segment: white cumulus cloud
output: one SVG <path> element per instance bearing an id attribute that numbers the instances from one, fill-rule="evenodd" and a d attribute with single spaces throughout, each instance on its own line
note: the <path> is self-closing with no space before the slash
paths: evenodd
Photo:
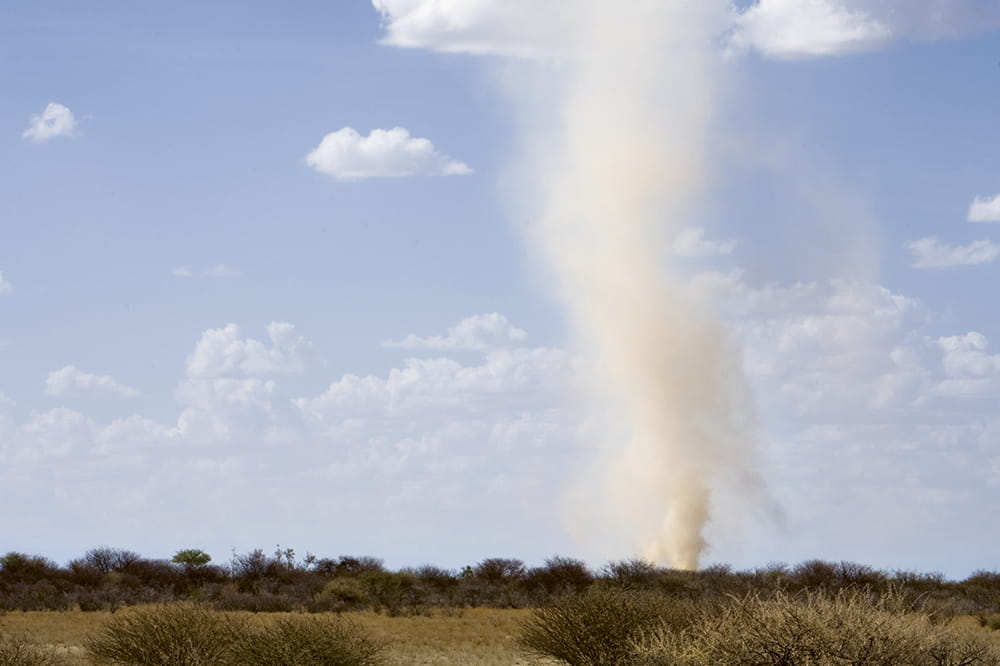
<path id="1" fill-rule="evenodd" d="M 398 47 L 427 48 L 438 51 L 528 57 L 551 54 L 568 46 L 566 38 L 579 13 L 568 4 L 548 0 L 373 0 L 373 5 L 382 14 L 386 33 L 382 43 Z"/>
<path id="2" fill-rule="evenodd" d="M 700 0 L 706 11 L 717 14 L 719 33 L 728 32 L 730 52 L 754 50 L 768 57 L 786 59 L 844 55 L 877 49 L 903 39 L 929 40 L 958 38 L 1000 26 L 1000 4 L 987 0 L 759 0 L 749 5 L 723 0 Z M 382 16 L 385 32 L 383 43 L 398 47 L 518 57 L 548 57 L 569 52 L 582 14 L 581 7 L 561 0 L 371 0 Z"/>
<path id="3" fill-rule="evenodd" d="M 172 276 L 183 278 L 225 278 L 238 277 L 242 276 L 241 271 L 223 264 L 218 264 L 202 269 L 194 268 L 188 265 L 184 265 L 174 268 L 172 272 Z"/>
<path id="4" fill-rule="evenodd" d="M 729 44 L 736 49 L 751 48 L 771 58 L 801 58 L 844 55 L 878 49 L 900 40 L 923 40 L 954 39 L 1000 26 L 1000 4 L 980 0 L 821 0 L 759 0 L 744 11 L 735 13 L 735 27 Z"/>
<path id="5" fill-rule="evenodd" d="M 404 128 L 373 129 L 368 136 L 363 136 L 350 126 L 327 134 L 316 148 L 307 155 L 306 163 L 317 171 L 341 181 L 354 181 L 371 178 L 394 178 L 418 175 L 467 175 L 474 172 L 470 167 L 437 151 L 430 139 L 414 137 Z"/>
<path id="6" fill-rule="evenodd" d="M 421 337 L 411 334 L 399 341 L 388 341 L 383 343 L 383 347 L 416 350 L 420 349 L 431 350 L 485 350 L 489 349 L 521 346 L 527 337 L 527 332 L 512 325 L 505 316 L 498 313 L 490 313 L 477 315 L 464 319 L 455 326 L 449 329 L 446 336 L 437 336 Z"/>
<path id="7" fill-rule="evenodd" d="M 186 376 L 176 389 L 175 397 L 184 408 L 178 419 L 177 428 L 186 441 L 204 444 L 217 444 L 230 441 L 237 437 L 270 439 L 276 431 L 279 416 L 276 411 L 278 385 L 272 376 L 302 373 L 311 367 L 316 359 L 312 344 L 296 332 L 292 323 L 274 322 L 267 326 L 268 342 L 245 337 L 236 324 L 205 331 L 186 360 Z"/>
<path id="8" fill-rule="evenodd" d="M 68 365 L 60 369 L 50 372 L 47 377 L 45 384 L 45 391 L 48 395 L 57 396 L 102 394 L 126 397 L 134 397 L 140 394 L 138 390 L 130 386 L 119 383 L 111 377 L 106 375 L 96 375 L 82 371 L 73 365 Z"/>
<path id="9" fill-rule="evenodd" d="M 970 265 L 979 265 L 992 263 L 1000 254 L 1000 246 L 986 239 L 976 241 L 964 246 L 956 246 L 948 245 L 936 238 L 928 237 L 908 242 L 906 245 L 913 257 L 912 267 L 924 269 L 941 268 Z"/>
<path id="10" fill-rule="evenodd" d="M 45 141 L 54 137 L 71 135 L 76 127 L 76 120 L 72 112 L 68 107 L 51 101 L 41 114 L 32 116 L 30 126 L 23 132 L 22 137 L 38 142 Z"/>
<path id="11" fill-rule="evenodd" d="M 970 206 L 967 218 L 969 222 L 1000 222 L 1000 194 L 990 197 L 976 197 Z"/>
<path id="12" fill-rule="evenodd" d="M 886 43 L 892 36 L 891 29 L 862 9 L 849 9 L 837 0 L 761 0 L 738 16 L 731 45 L 736 48 L 752 47 L 768 56 L 778 58 L 838 55 L 874 49 Z"/>
<path id="13" fill-rule="evenodd" d="M 95 429 L 95 425 L 92 420 L 79 412 L 60 407 L 41 413 L 34 413 L 29 421 L 21 426 L 20 433 L 22 446 L 15 452 L 15 458 L 38 459 L 63 457 L 87 448 L 92 444 Z"/>
<path id="14" fill-rule="evenodd" d="M 419 349 L 441 349 L 440 357 L 406 359 L 381 372 L 327 376 L 302 392 L 284 385 L 288 373 L 306 369 L 311 347 L 290 324 L 272 324 L 265 340 L 250 339 L 234 325 L 207 331 L 197 340 L 178 391 L 179 414 L 173 424 L 129 414 L 105 421 L 63 408 L 22 416 L 0 396 L 0 500 L 33 499 L 25 524 L 46 518 L 80 538 L 111 526 L 116 532 L 152 520 L 167 526 L 166 541 L 184 537 L 169 528 L 195 512 L 208 529 L 231 536 L 233 514 L 251 509 L 259 519 L 239 537 L 251 543 L 276 525 L 305 541 L 316 532 L 313 516 L 340 513 L 360 541 L 386 533 L 385 522 L 372 523 L 367 507 L 392 521 L 393 535 L 411 528 L 411 542 L 457 544 L 450 532 L 480 544 L 498 531 L 521 534 L 538 518 L 538 507 L 557 505 L 567 479 L 590 460 L 579 443 L 604 430 L 572 396 L 585 361 L 564 350 L 527 347 L 521 331 L 499 314 L 472 316 L 433 337 L 400 336 Z M 688 287 L 716 307 L 743 345 L 769 443 L 767 474 L 787 508 L 793 535 L 759 537 L 793 560 L 833 547 L 832 557 L 873 560 L 879 567 L 924 547 L 921 535 L 952 529 L 980 535 L 977 548 L 994 553 L 996 536 L 973 528 L 991 515 L 1000 461 L 995 444 L 1000 431 L 995 405 L 1000 392 L 1000 358 L 985 335 L 964 328 L 946 337 L 926 332 L 932 317 L 919 302 L 875 284 L 851 280 L 754 284 L 740 271 L 699 274 Z M 538 528 L 564 548 L 557 520 L 548 517 Z M 427 515 L 446 516 L 449 533 L 428 533 Z M 448 353 L 470 348 L 485 352 L 473 361 Z M 724 522 L 713 537 L 726 557 Z M 614 550 L 594 558 L 627 555 Z M 229 542 L 206 545 L 226 551 Z"/>
<path id="15" fill-rule="evenodd" d="M 240 329 L 236 324 L 229 324 L 223 328 L 207 330 L 203 333 L 192 354 L 187 359 L 186 365 L 188 378 L 249 377 L 302 372 L 309 364 L 313 357 L 313 348 L 310 342 L 296 333 L 294 325 L 287 322 L 273 322 L 266 327 L 270 345 L 251 338 L 244 338 Z"/>
<path id="16" fill-rule="evenodd" d="M 10 282 L 5 279 L 1 270 L 0 273 L 0 294 L 11 292 L 13 288 Z"/>

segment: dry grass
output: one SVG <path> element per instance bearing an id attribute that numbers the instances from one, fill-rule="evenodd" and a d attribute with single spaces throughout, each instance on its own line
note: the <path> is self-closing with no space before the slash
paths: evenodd
<path id="1" fill-rule="evenodd" d="M 389 617 L 369 612 L 343 614 L 368 632 L 374 639 L 386 643 L 385 662 L 390 666 L 416 666 L 423 665 L 446 666 L 540 666 L 557 662 L 526 656 L 515 641 L 519 623 L 531 614 L 525 610 L 468 609 L 458 614 L 435 611 L 429 616 Z M 15 612 L 0 615 L 0 632 L 26 635 L 38 643 L 56 648 L 74 666 L 91 665 L 83 647 L 86 636 L 94 633 L 113 616 L 108 612 L 65 612 Z M 262 614 L 236 613 L 254 623 L 270 624 L 289 614 Z"/>
<path id="2" fill-rule="evenodd" d="M 557 662 L 526 656 L 516 642 L 520 622 L 530 615 L 529 610 L 467 609 L 460 616 L 448 615 L 436 610 L 431 616 L 394 618 L 368 613 L 351 614 L 352 619 L 368 630 L 373 637 L 387 643 L 386 661 L 393 666 L 416 665 L 432 665 L 447 666 L 465 664 L 472 666 L 500 666 L 553 664 Z"/>
<path id="3" fill-rule="evenodd" d="M 50 648 L 38 645 L 26 637 L 10 635 L 0 633 L 0 666 L 61 666 L 65 663 L 63 657 Z"/>

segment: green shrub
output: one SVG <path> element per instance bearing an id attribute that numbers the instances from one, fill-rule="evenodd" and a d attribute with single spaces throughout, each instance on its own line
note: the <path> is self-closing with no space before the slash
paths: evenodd
<path id="1" fill-rule="evenodd" d="M 781 593 L 769 599 L 752 596 L 736 600 L 713 611 L 702 612 L 700 619 L 687 629 L 664 627 L 640 637 L 635 643 L 635 663 L 647 666 L 714 666 L 722 663 L 731 666 L 1000 666 L 1000 652 L 985 643 L 959 635 L 947 625 L 933 624 L 927 614 L 910 612 L 897 594 L 881 598 L 859 591 L 846 591 L 833 596 L 812 593 L 798 598 Z"/>
<path id="2" fill-rule="evenodd" d="M 422 600 L 424 596 L 419 586 L 417 577 L 413 574 L 405 571 L 397 572 L 381 572 L 372 571 L 362 574 L 360 578 L 367 601 L 375 612 L 379 613 L 383 612 L 392 617 L 403 615 L 415 615 L 423 610 Z"/>
<path id="3" fill-rule="evenodd" d="M 255 631 L 246 633 L 235 645 L 229 664 L 252 664 L 256 666 L 374 666 L 382 663 L 380 656 L 384 646 L 370 638 L 355 625 L 336 617 L 302 616 L 291 616 L 282 618 Z"/>
<path id="4" fill-rule="evenodd" d="M 0 666 L 61 666 L 67 663 L 63 659 L 48 649 L 33 643 L 27 639 L 19 636 L 0 634 Z"/>
<path id="5" fill-rule="evenodd" d="M 101 663 L 143 666 L 205 666 L 226 663 L 234 644 L 245 633 L 245 625 L 231 616 L 189 603 L 179 603 L 170 605 L 137 607 L 118 612 L 95 634 L 87 638 L 86 648 Z"/>
<path id="6" fill-rule="evenodd" d="M 330 605 L 331 610 L 357 610 L 365 607 L 368 602 L 364 583 L 356 577 L 332 579 L 326 583 L 320 593 L 316 596 L 316 600 Z"/>
<path id="7" fill-rule="evenodd" d="M 522 625 L 518 640 L 521 646 L 534 653 L 561 660 L 573 666 L 604 666 L 629 663 L 633 644 L 645 633 L 662 626 L 680 629 L 686 626 L 695 616 L 694 606 L 688 602 L 672 600 L 656 594 L 603 587 L 593 587 L 584 593 L 563 597 L 545 607 L 538 609 Z"/>

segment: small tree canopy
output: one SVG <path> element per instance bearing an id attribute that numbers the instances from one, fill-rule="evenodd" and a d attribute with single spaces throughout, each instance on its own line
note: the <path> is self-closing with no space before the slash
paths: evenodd
<path id="1" fill-rule="evenodd" d="M 172 558 L 172 562 L 188 566 L 201 566 L 206 564 L 212 560 L 210 555 L 199 549 L 185 549 L 177 552 Z"/>

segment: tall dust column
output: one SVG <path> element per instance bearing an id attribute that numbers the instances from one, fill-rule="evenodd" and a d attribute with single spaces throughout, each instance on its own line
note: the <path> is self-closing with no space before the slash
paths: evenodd
<path id="1" fill-rule="evenodd" d="M 596 384 L 606 388 L 627 426 L 627 443 L 615 442 L 611 490 L 618 511 L 629 520 L 646 557 L 681 568 L 696 568 L 706 546 L 703 530 L 710 517 L 711 491 L 716 484 L 749 477 L 754 417 L 739 356 L 730 346 L 722 329 L 686 298 L 682 286 L 670 276 L 667 244 L 673 232 L 689 223 L 692 207 L 704 191 L 706 142 L 713 109 L 713 41 L 724 4 L 713 0 L 588 0 L 571 4 L 578 20 L 571 55 L 549 71 L 554 81 L 549 131 L 535 132 L 527 142 L 534 161 L 539 214 L 529 234 L 556 275 L 578 336 L 597 361 Z"/>

